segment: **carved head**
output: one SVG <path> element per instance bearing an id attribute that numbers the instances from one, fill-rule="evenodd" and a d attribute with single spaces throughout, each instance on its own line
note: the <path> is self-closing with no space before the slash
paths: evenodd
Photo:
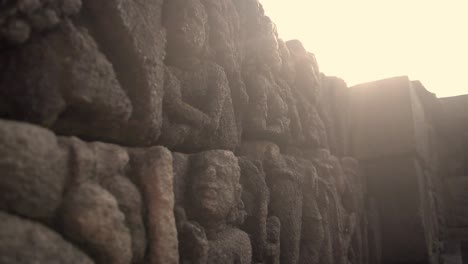
<path id="1" fill-rule="evenodd" d="M 190 206 L 193 215 L 202 225 L 207 221 L 216 221 L 233 222 L 237 216 L 239 205 L 241 205 L 241 194 L 242 188 L 239 183 L 240 177 L 240 168 L 237 159 L 232 152 L 221 150 L 213 150 L 196 154 L 192 157 L 193 173 L 191 176 L 191 184 L 189 188 Z"/>
<path id="2" fill-rule="evenodd" d="M 164 24 L 167 30 L 167 47 L 168 57 L 173 58 L 187 56 L 197 56 L 201 54 L 204 48 L 207 38 L 206 26 L 208 18 L 204 7 L 199 0 L 169 0 L 171 1 L 166 1 L 164 13 Z"/>

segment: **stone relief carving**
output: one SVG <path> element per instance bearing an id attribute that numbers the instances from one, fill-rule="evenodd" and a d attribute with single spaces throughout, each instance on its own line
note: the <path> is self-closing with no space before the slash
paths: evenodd
<path id="1" fill-rule="evenodd" d="M 244 220 L 243 204 L 241 199 L 242 187 L 239 182 L 240 178 L 240 168 L 237 159 L 232 152 L 221 150 L 213 150 L 194 154 L 190 158 L 190 173 L 187 179 L 186 202 L 185 200 L 186 210 L 181 207 L 177 208 L 179 233 L 181 252 L 181 263 L 191 262 L 196 263 L 251 263 L 252 253 L 249 235 L 237 228 Z"/>
<path id="2" fill-rule="evenodd" d="M 0 263 L 56 263 L 155 264 L 225 263 L 288 264 L 381 264 L 383 227 L 381 197 L 369 193 L 361 165 L 350 154 L 349 115 L 342 113 L 351 109 L 349 102 L 351 94 L 343 80 L 320 73 L 315 57 L 297 40 L 285 42 L 279 38 L 276 27 L 257 0 L 62 0 L 0 1 L 0 118 L 0 133 L 0 219 L 6 224 L 0 228 Z M 422 230 L 431 230 L 429 247 L 435 258 L 443 249 L 442 243 L 435 238 L 443 233 L 443 217 L 437 173 L 430 168 L 422 168 L 423 190 L 429 190 L 422 200 L 431 217 Z M 450 186 L 459 201 L 463 201 L 462 191 L 454 178 Z M 463 215 L 456 214 L 455 223 L 467 222 Z"/>
<path id="3" fill-rule="evenodd" d="M 216 148 L 233 150 L 238 145 L 238 137 L 235 117 L 231 97 L 229 82 L 223 68 L 208 59 L 207 40 L 208 42 L 207 16 L 205 8 L 200 1 L 177 0 L 167 3 L 165 10 L 165 24 L 168 29 L 168 39 L 167 62 L 169 66 L 166 70 L 165 93 L 163 104 L 164 111 L 161 143 L 175 150 L 192 152 Z"/>

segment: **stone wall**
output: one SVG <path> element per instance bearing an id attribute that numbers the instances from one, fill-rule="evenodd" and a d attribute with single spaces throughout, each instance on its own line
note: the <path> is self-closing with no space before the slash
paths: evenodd
<path id="1" fill-rule="evenodd" d="M 434 154 L 439 153 L 440 121 L 439 101 L 419 84 L 403 77 L 366 84 L 349 89 L 343 80 L 320 73 L 314 54 L 307 52 L 298 40 L 283 42 L 258 0 L 13 0 L 0 2 L 0 207 L 0 263 L 70 263 L 133 264 L 206 263 L 322 264 L 439 263 L 444 238 L 443 183 L 438 182 L 444 171 L 444 159 Z"/>

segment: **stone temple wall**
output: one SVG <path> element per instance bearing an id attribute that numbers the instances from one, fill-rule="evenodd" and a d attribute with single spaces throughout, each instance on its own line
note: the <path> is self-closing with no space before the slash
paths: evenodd
<path id="1" fill-rule="evenodd" d="M 439 178 L 446 170 L 441 140 L 448 137 L 441 128 L 439 101 L 419 84 L 400 77 L 349 88 L 343 80 L 320 73 L 314 54 L 307 52 L 298 40 L 283 42 L 258 0 L 0 0 L 0 263 L 87 263 L 110 264 L 231 263 L 297 264 L 344 264 L 443 263 L 445 234 L 444 184 Z"/>

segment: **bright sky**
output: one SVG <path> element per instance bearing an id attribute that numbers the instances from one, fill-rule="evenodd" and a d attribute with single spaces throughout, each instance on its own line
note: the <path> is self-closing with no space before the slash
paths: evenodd
<path id="1" fill-rule="evenodd" d="M 267 14 L 277 25 L 280 37 L 286 40 L 299 39 L 309 51 L 315 54 L 322 72 L 342 78 L 351 86 L 355 84 L 394 76 L 407 75 L 413 80 L 420 80 L 427 89 L 441 97 L 468 94 L 468 0 L 260 0 Z"/>

